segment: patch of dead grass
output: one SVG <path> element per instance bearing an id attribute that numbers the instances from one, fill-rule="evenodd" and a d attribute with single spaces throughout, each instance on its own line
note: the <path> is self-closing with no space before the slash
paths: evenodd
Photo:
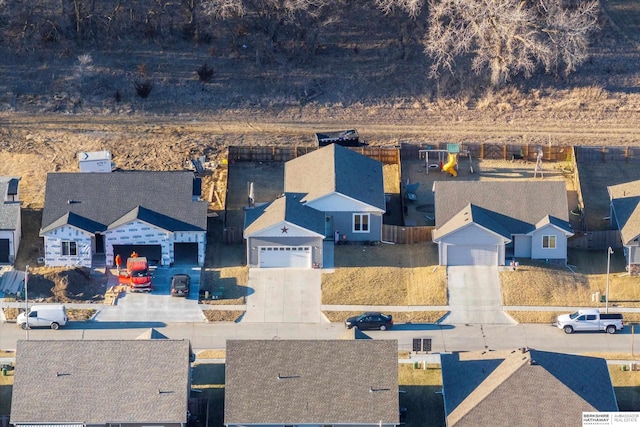
<path id="1" fill-rule="evenodd" d="M 226 357 L 226 350 L 220 349 L 216 350 L 212 349 L 208 349 L 210 350 L 205 350 L 201 351 L 196 354 L 196 359 L 225 359 Z"/>
<path id="2" fill-rule="evenodd" d="M 384 314 L 392 314 L 394 323 L 435 323 L 445 315 L 448 311 L 419 311 L 397 312 L 385 310 Z M 360 315 L 363 312 L 351 311 L 323 311 L 324 314 L 330 322 L 344 322 L 347 318 Z"/>
<path id="3" fill-rule="evenodd" d="M 224 286 L 224 295 L 222 299 L 216 300 L 202 300 L 202 304 L 219 305 L 244 305 L 247 291 L 249 266 L 230 266 L 230 267 L 214 268 L 208 268 L 203 271 L 201 277 L 202 283 L 201 290 L 208 290 L 213 291 L 218 290 L 220 286 Z"/>
<path id="4" fill-rule="evenodd" d="M 604 291 L 597 288 L 597 284 L 590 282 L 587 275 L 578 273 L 574 274 L 566 268 L 558 267 L 550 265 L 524 261 L 516 271 L 505 270 L 500 272 L 502 298 L 504 305 L 547 306 L 573 306 L 596 307 L 601 304 L 591 301 L 591 295 L 598 291 Z"/>
<path id="5" fill-rule="evenodd" d="M 96 311 L 95 309 L 74 309 L 66 308 L 67 315 L 69 320 L 79 321 L 83 321 L 91 319 L 95 315 Z M 15 321 L 19 313 L 23 310 L 16 308 L 3 308 L 4 315 L 7 321 Z"/>
<path id="6" fill-rule="evenodd" d="M 399 166 L 396 164 L 383 164 L 384 193 L 400 193 L 400 180 Z"/>
<path id="7" fill-rule="evenodd" d="M 435 272 L 433 266 L 408 268 L 390 267 L 342 268 L 336 269 L 334 273 L 322 274 L 322 304 L 373 305 L 446 305 L 446 272 L 444 268 L 438 268 Z"/>
<path id="8" fill-rule="evenodd" d="M 238 320 L 246 311 L 232 310 L 202 310 L 208 322 L 234 322 Z"/>
<path id="9" fill-rule="evenodd" d="M 334 272 L 322 275 L 322 304 L 391 305 L 446 305 L 446 269 L 438 266 L 437 252 L 434 245 L 421 244 L 407 245 L 381 245 L 376 246 L 342 245 L 335 248 L 336 268 Z"/>
<path id="10" fill-rule="evenodd" d="M 506 313 L 519 323 L 530 323 L 547 324 L 551 324 L 557 321 L 557 316 L 564 314 L 568 314 L 568 311 L 507 311 Z"/>

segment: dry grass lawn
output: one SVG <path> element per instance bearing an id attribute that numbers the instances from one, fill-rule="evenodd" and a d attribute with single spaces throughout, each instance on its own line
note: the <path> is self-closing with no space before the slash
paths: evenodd
<path id="1" fill-rule="evenodd" d="M 442 377 L 441 370 L 439 365 L 428 365 L 426 369 L 414 369 L 412 362 L 399 364 L 398 371 L 399 389 L 407 392 L 399 395 L 400 402 L 400 406 L 407 408 L 407 427 L 427 427 L 444 426 L 444 410 L 442 394 L 437 394 L 442 391 Z"/>
<path id="2" fill-rule="evenodd" d="M 246 311 L 232 310 L 202 310 L 208 322 L 234 322 L 238 320 Z"/>
<path id="3" fill-rule="evenodd" d="M 385 309 L 384 314 L 391 314 L 393 317 L 394 323 L 435 323 L 445 315 L 448 311 L 416 311 L 402 312 L 386 311 Z M 343 322 L 348 318 L 362 314 L 362 312 L 348 311 L 323 311 L 324 314 L 330 322 Z"/>
<path id="4" fill-rule="evenodd" d="M 400 175 L 399 168 L 397 164 L 384 164 L 383 167 L 384 193 L 400 193 Z"/>
<path id="5" fill-rule="evenodd" d="M 214 305 L 241 305 L 245 304 L 245 298 L 247 293 L 248 277 L 249 268 L 246 266 L 229 266 L 231 267 L 211 268 L 207 268 L 202 273 L 201 280 L 204 282 L 200 289 L 217 290 L 220 286 L 224 286 L 224 295 L 223 299 L 215 300 L 203 300 L 202 303 Z"/>
<path id="6" fill-rule="evenodd" d="M 609 371 L 620 411 L 640 411 L 640 371 L 631 371 L 629 370 L 623 371 L 621 365 L 609 365 Z"/>
<path id="7" fill-rule="evenodd" d="M 376 246 L 346 245 L 336 247 L 336 269 L 334 273 L 322 274 L 322 304 L 391 305 L 446 305 L 446 269 L 437 265 L 437 255 L 434 245 L 426 244 L 404 245 L 389 245 L 384 244 Z"/>
<path id="8" fill-rule="evenodd" d="M 583 251 L 573 250 L 569 252 L 571 269 L 529 260 L 522 260 L 517 271 L 500 271 L 503 305 L 560 306 L 605 307 L 600 301 L 592 301 L 592 295 L 599 291 L 603 296 L 606 292 L 607 273 L 607 256 L 601 251 Z M 611 259 L 609 279 L 610 298 L 609 296 L 610 307 L 640 307 L 640 277 L 632 277 L 624 272 L 624 258 L 621 253 L 615 253 Z M 546 323 L 548 314 L 544 314 L 540 317 L 541 323 Z M 536 315 L 517 314 L 517 316 L 529 316 L 534 320 Z"/>

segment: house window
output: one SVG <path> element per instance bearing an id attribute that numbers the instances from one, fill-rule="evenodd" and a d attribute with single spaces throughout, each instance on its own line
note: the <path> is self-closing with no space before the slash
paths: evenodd
<path id="1" fill-rule="evenodd" d="M 77 250 L 77 242 L 73 241 L 63 241 L 61 242 L 62 254 L 64 256 L 76 256 L 78 255 Z"/>
<path id="2" fill-rule="evenodd" d="M 555 249 L 556 247 L 556 236 L 550 235 L 546 236 L 542 236 L 542 247 L 548 249 Z"/>
<path id="3" fill-rule="evenodd" d="M 353 214 L 353 232 L 366 233 L 370 232 L 369 227 L 370 214 Z"/>

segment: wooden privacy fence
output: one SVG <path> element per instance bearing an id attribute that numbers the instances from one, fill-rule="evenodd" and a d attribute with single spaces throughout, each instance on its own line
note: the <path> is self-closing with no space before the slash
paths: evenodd
<path id="1" fill-rule="evenodd" d="M 460 151 L 468 151 L 471 157 L 475 159 L 508 160 L 518 159 L 532 161 L 536 161 L 539 147 L 542 151 L 544 161 L 568 161 L 572 155 L 571 150 L 571 146 L 522 144 L 479 143 L 469 142 L 459 143 Z M 448 141 L 439 143 L 421 144 L 401 143 L 400 154 L 402 159 L 420 159 L 419 150 L 447 150 Z"/>
<path id="2" fill-rule="evenodd" d="M 383 224 L 382 229 L 382 241 L 391 242 L 398 244 L 410 244 L 428 242 L 432 242 L 432 230 L 436 227 L 432 226 L 414 226 L 410 227 L 390 225 Z"/>
<path id="3" fill-rule="evenodd" d="M 228 162 L 285 162 L 304 155 L 317 149 L 317 147 L 307 146 L 297 146 L 293 147 L 281 146 L 228 146 Z M 399 150 L 394 147 L 376 147 L 365 146 L 361 147 L 344 147 L 350 150 L 379 161 L 384 164 L 400 164 L 400 158 Z"/>
<path id="4" fill-rule="evenodd" d="M 620 234 L 619 230 L 604 230 L 602 231 L 577 232 L 573 237 L 569 238 L 567 243 L 569 248 L 577 249 L 598 250 L 605 250 L 609 247 L 614 248 L 621 248 L 622 246 Z"/>
<path id="5" fill-rule="evenodd" d="M 576 161 L 579 163 L 599 163 L 611 161 L 614 162 L 640 162 L 640 147 L 619 147 L 621 146 L 609 147 L 605 146 L 599 147 L 584 147 L 580 146 L 574 148 Z"/>

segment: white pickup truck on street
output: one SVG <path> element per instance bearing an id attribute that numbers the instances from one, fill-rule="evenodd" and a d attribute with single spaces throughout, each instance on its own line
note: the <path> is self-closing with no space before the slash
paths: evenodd
<path id="1" fill-rule="evenodd" d="M 610 334 L 614 334 L 618 330 L 622 330 L 624 326 L 622 314 L 618 313 L 602 313 L 597 309 L 582 309 L 570 314 L 560 315 L 557 319 L 557 327 L 564 330 L 565 334 L 570 334 L 575 331 L 605 331 Z"/>

